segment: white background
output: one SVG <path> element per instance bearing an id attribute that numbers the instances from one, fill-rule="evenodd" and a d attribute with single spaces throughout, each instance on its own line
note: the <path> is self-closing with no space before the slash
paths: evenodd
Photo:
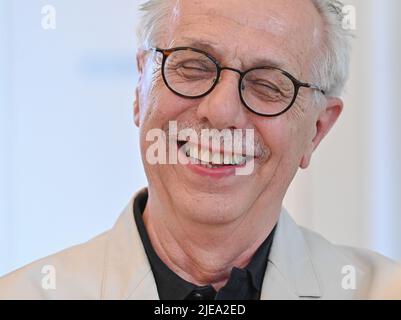
<path id="1" fill-rule="evenodd" d="M 136 80 L 135 53 L 135 30 L 138 0 L 47 0 L 0 0 L 0 275 L 39 258 L 88 239 L 110 227 L 135 191 L 146 184 L 139 153 L 138 132 L 132 122 L 132 105 Z M 400 121 L 401 43 L 397 30 L 401 29 L 401 2 L 397 0 L 360 0 L 347 2 L 355 5 L 357 10 L 357 26 L 351 78 L 347 91 L 345 112 L 340 122 L 318 151 L 309 171 L 299 173 L 285 202 L 296 220 L 328 237 L 331 241 L 370 248 L 401 261 L 401 168 Z M 57 13 L 57 29 L 45 31 L 41 25 L 41 8 L 48 4 L 55 6 Z"/>

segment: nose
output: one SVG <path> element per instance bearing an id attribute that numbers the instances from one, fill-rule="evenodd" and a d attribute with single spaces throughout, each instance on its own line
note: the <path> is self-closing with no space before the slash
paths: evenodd
<path id="1" fill-rule="evenodd" d="M 239 96 L 238 85 L 240 75 L 237 70 L 228 68 L 223 68 L 218 84 L 210 94 L 203 98 L 197 109 L 197 117 L 202 120 L 207 120 L 212 124 L 214 128 L 221 130 L 231 128 L 244 128 L 246 121 L 246 110 L 242 107 L 242 103 Z"/>

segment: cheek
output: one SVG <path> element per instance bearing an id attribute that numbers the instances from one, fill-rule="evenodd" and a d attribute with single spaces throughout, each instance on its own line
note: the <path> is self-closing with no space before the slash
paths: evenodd
<path id="1" fill-rule="evenodd" d="M 142 101 L 146 102 L 142 107 L 141 114 L 142 120 L 140 128 L 140 142 L 143 156 L 145 153 L 149 146 L 155 142 L 153 141 L 146 141 L 146 138 L 149 132 L 154 129 L 159 129 L 165 132 L 165 129 L 168 128 L 169 121 L 176 121 L 179 119 L 183 118 L 182 114 L 191 108 L 191 100 L 185 99 L 177 96 L 173 93 L 165 86 L 163 80 L 159 81 L 155 80 L 153 87 L 149 90 L 149 94 Z"/>
<path id="2" fill-rule="evenodd" d="M 147 127 L 151 126 L 159 128 L 165 127 L 168 123 L 170 121 L 178 120 L 181 114 L 190 108 L 191 100 L 185 99 L 178 96 L 171 92 L 164 84 L 163 80 L 157 79 L 153 87 L 148 96 L 149 97 L 146 110 L 144 122 Z"/>
<path id="3" fill-rule="evenodd" d="M 283 119 L 284 117 L 280 118 L 274 118 L 263 121 L 262 125 L 258 125 L 258 130 L 265 145 L 269 150 L 271 158 L 281 158 L 290 148 L 292 140 L 293 133 L 293 129 L 291 125 Z"/>
<path id="4" fill-rule="evenodd" d="M 304 127 L 300 126 L 299 121 L 297 122 L 284 116 L 278 118 L 263 120 L 263 125 L 258 125 L 258 130 L 265 145 L 269 150 L 270 154 L 269 162 L 292 167 L 297 167 L 306 147 L 306 143 L 308 135 Z"/>

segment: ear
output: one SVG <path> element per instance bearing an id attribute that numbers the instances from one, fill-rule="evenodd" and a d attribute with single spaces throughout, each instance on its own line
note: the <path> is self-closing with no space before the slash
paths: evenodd
<path id="1" fill-rule="evenodd" d="M 336 122 L 341 114 L 343 109 L 343 103 L 341 99 L 332 97 L 328 97 L 330 98 L 326 98 L 326 106 L 319 112 L 314 124 L 315 127 L 313 139 L 309 144 L 306 151 L 301 160 L 300 168 L 305 169 L 309 166 L 313 152 L 314 152 L 320 143 L 330 130 Z"/>
<path id="2" fill-rule="evenodd" d="M 145 65 L 145 51 L 143 50 L 138 50 L 137 57 L 136 55 L 137 64 L 137 68 L 139 76 L 138 82 L 135 91 L 135 98 L 133 106 L 134 122 L 137 127 L 141 126 L 140 125 L 140 88 L 142 83 L 143 77 L 143 73 Z"/>
<path id="3" fill-rule="evenodd" d="M 133 108 L 134 122 L 137 127 L 140 127 L 140 116 L 139 99 L 139 89 L 138 86 L 135 90 L 135 98 L 133 106 Z"/>

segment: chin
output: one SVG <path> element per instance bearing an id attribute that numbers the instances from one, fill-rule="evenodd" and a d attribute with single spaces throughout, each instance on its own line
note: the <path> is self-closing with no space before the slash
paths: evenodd
<path id="1" fill-rule="evenodd" d="M 180 205 L 185 208 L 184 213 L 187 217 L 189 219 L 195 222 L 203 224 L 209 224 L 213 225 L 224 224 L 235 221 L 242 216 L 243 212 L 247 212 L 244 204 L 247 201 L 242 201 L 239 199 L 237 194 L 230 195 L 224 194 L 225 195 L 213 194 L 200 194 L 197 196 L 180 200 Z"/>

